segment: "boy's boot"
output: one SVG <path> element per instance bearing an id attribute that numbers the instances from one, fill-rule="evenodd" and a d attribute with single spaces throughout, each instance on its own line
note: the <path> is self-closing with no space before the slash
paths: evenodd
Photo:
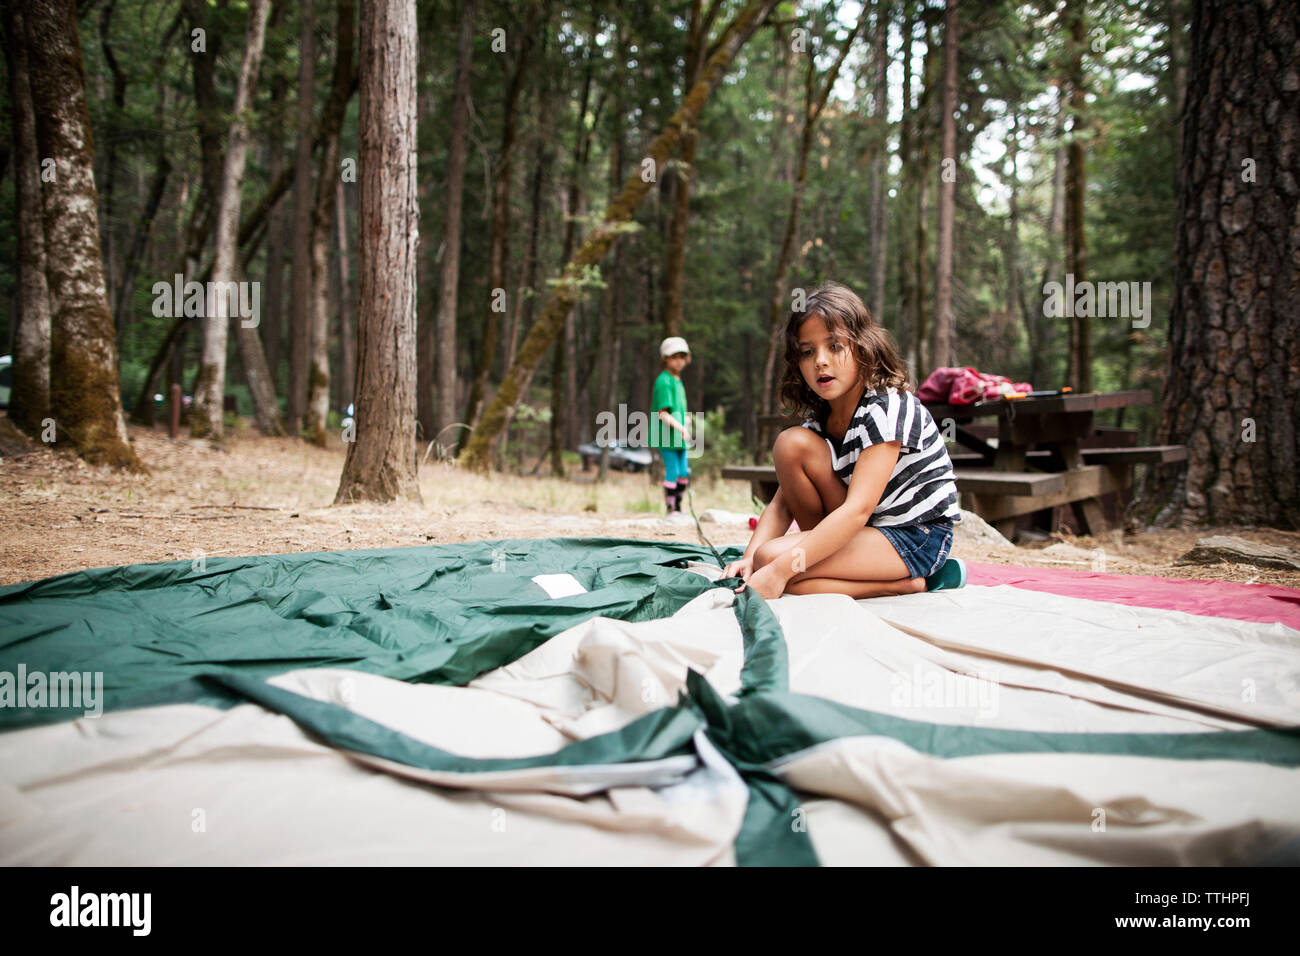
<path id="1" fill-rule="evenodd" d="M 681 504 L 686 494 L 686 490 L 689 484 L 689 477 L 680 477 L 676 483 L 676 498 L 675 511 L 681 512 Z"/>
<path id="2" fill-rule="evenodd" d="M 670 515 L 677 510 L 677 487 L 676 483 L 664 481 L 664 492 L 666 507 L 666 512 Z"/>

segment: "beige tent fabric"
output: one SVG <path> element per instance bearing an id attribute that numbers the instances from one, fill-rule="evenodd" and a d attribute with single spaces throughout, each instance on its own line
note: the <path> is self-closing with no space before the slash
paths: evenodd
<path id="1" fill-rule="evenodd" d="M 856 737 L 833 741 L 780 763 L 781 775 L 790 785 L 856 805 L 886 823 L 894 835 L 924 863 L 942 865 L 1234 865 L 1251 863 L 1300 838 L 1300 770 L 1221 760 L 1165 760 L 1125 756 L 1066 754 L 999 754 L 943 760 L 919 753 L 888 737 Z M 861 825 L 841 815 L 832 819 L 815 819 L 810 831 L 816 848 L 836 861 L 835 842 Z M 1300 864 L 1300 846 L 1293 848 L 1291 859 L 1274 861 Z"/>
<path id="2" fill-rule="evenodd" d="M 1054 669 L 1066 675 L 1093 680 L 1108 687 L 1145 698 L 1215 713 L 1256 726 L 1295 726 L 1300 709 L 1300 632 L 1279 623 L 1263 624 L 1192 615 L 1176 611 L 1111 604 L 1002 586 L 882 599 L 871 608 L 883 621 L 945 649 Z M 991 604 L 999 610 L 995 616 L 984 613 Z"/>
<path id="3" fill-rule="evenodd" d="M 617 767 L 539 768 L 484 775 L 428 773 L 324 746 L 283 717 L 249 703 L 226 711 L 185 704 L 131 711 L 0 735 L 0 862 L 8 864 L 464 863 L 469 864 L 729 864 L 747 800 L 744 782 L 700 733 L 701 755 Z M 920 721 L 1053 732 L 1195 732 L 1299 722 L 1300 634 L 1283 629 L 994 588 L 859 601 L 836 595 L 789 596 L 771 603 L 788 641 L 791 691 Z M 893 865 L 987 863 L 1025 864 L 1237 862 L 1300 831 L 1300 772 L 1255 764 L 1046 753 L 935 759 L 888 738 L 856 737 L 823 745 L 779 762 L 779 771 L 804 794 L 802 819 L 823 862 Z M 479 758 L 541 754 L 613 729 L 676 701 L 689 668 L 701 672 L 724 697 L 738 691 L 744 651 L 729 592 L 715 588 L 664 620 L 630 623 L 595 617 L 558 635 L 526 656 L 461 688 L 408 684 L 340 669 L 301 669 L 275 678 L 276 686 L 339 705 L 446 751 Z M 1259 706 L 1241 701 L 1243 679 L 1254 679 Z M 1094 831 L 1097 810 L 1105 811 L 1106 830 Z"/>

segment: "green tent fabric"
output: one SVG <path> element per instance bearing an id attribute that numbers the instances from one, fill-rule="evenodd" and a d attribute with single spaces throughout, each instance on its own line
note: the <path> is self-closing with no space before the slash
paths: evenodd
<path id="1" fill-rule="evenodd" d="M 220 685 L 202 681 L 200 677 L 238 674 L 261 679 L 299 667 L 345 667 L 404 680 L 459 685 L 520 657 L 570 626 L 597 614 L 634 622 L 667 616 L 715 584 L 683 567 L 687 561 L 715 561 L 707 550 L 688 544 L 564 538 L 485 541 L 442 546 L 210 559 L 203 563 L 175 562 L 96 569 L 0 588 L 0 669 L 14 673 L 20 660 L 29 672 L 103 672 L 106 710 L 183 702 L 228 706 L 239 698 Z M 747 600 L 737 606 L 750 631 L 767 635 L 755 651 L 764 658 L 752 677 L 758 690 L 784 686 L 784 649 L 770 612 Z M 80 716 L 69 710 L 2 708 L 0 730 Z M 570 573 L 588 592 L 553 600 L 532 576 Z"/>

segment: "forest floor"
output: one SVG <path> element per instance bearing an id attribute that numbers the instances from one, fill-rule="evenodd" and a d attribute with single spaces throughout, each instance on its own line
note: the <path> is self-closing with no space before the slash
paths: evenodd
<path id="1" fill-rule="evenodd" d="M 28 442 L 0 415 L 0 585 L 90 568 L 217 556 L 438 545 L 470 540 L 552 537 L 614 538 L 701 543 L 694 521 L 674 525 L 664 519 L 661 494 L 650 476 L 611 471 L 605 484 L 575 467 L 568 478 L 475 475 L 435 461 L 419 470 L 423 504 L 332 504 L 344 460 L 344 447 L 317 448 L 296 440 L 263 438 L 245 426 L 222 447 L 185 438 L 171 442 L 164 431 L 132 427 L 130 437 L 149 474 L 131 475 L 88 466 L 67 451 Z M 980 562 L 1275 584 L 1300 588 L 1300 573 L 1228 563 L 1188 566 L 1174 563 L 1202 537 L 1222 533 L 1300 552 L 1300 533 L 1226 527 L 1110 534 L 1095 538 L 1057 534 L 1045 542 L 1014 547 L 969 521 L 960 527 L 953 554 Z M 703 481 L 693 489 L 695 513 L 711 508 L 747 514 L 753 511 L 746 482 Z M 701 527 L 713 546 L 748 543 L 749 528 L 702 521 Z"/>

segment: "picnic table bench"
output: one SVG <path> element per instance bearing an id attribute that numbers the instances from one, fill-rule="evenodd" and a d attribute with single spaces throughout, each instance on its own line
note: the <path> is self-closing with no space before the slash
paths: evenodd
<path id="1" fill-rule="evenodd" d="M 1137 446 L 1137 431 L 1094 425 L 1095 411 L 1151 403 L 1149 390 L 1128 390 L 1104 393 L 1084 393 L 1013 400 L 1002 399 L 965 406 L 926 404 L 937 424 L 962 450 L 949 449 L 962 508 L 977 513 L 1010 538 L 1020 517 L 1069 504 L 1082 533 L 1096 534 L 1107 528 L 1101 501 L 1104 496 L 1129 490 L 1135 464 L 1157 466 L 1186 460 L 1185 445 Z M 750 481 L 755 495 L 766 504 L 775 495 L 778 485 L 774 466 L 724 466 L 721 477 Z M 797 425 L 800 420 L 783 416 L 760 416 L 759 424 L 779 428 Z"/>

